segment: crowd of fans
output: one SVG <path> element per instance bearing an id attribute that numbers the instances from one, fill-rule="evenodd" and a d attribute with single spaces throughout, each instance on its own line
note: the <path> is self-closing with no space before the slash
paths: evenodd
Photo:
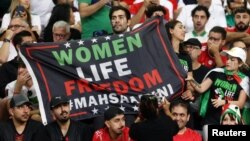
<path id="1" fill-rule="evenodd" d="M 182 141 L 207 141 L 208 131 L 208 125 L 250 125 L 250 119 L 249 95 L 250 57 L 249 47 L 250 43 L 250 0 L 91 0 L 10 0 L 1 0 L 0 5 L 0 101 L 0 141 L 24 140 L 29 141 L 38 140 L 75 141 L 82 140 L 105 141 L 130 141 L 134 140 L 141 141 L 165 140 Z M 185 90 L 180 97 L 172 101 L 168 101 L 164 97 L 159 104 L 157 96 L 145 94 L 140 98 L 138 115 L 127 115 L 120 109 L 116 107 L 111 107 L 103 114 L 102 124 L 94 127 L 81 121 L 75 121 L 69 118 L 70 111 L 68 97 L 53 97 L 50 103 L 51 113 L 56 120 L 43 127 L 41 120 L 36 92 L 30 75 L 18 54 L 18 50 L 23 43 L 56 42 L 62 42 L 81 39 L 83 40 L 95 37 L 129 32 L 137 28 L 145 21 L 156 16 L 163 16 L 166 31 L 174 51 L 187 74 Z"/>

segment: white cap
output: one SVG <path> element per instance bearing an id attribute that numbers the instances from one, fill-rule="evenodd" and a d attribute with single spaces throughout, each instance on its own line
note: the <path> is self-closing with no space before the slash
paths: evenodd
<path id="1" fill-rule="evenodd" d="M 222 51 L 221 55 L 222 54 L 223 55 L 227 55 L 225 54 L 232 56 L 232 57 L 236 57 L 241 59 L 243 63 L 245 63 L 247 56 L 246 51 L 243 49 L 239 47 L 234 47 L 229 50 Z"/>

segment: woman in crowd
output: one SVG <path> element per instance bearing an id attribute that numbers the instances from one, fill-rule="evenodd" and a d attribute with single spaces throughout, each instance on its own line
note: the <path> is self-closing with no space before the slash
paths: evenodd
<path id="1" fill-rule="evenodd" d="M 53 38 L 52 29 L 55 22 L 63 20 L 71 25 L 73 25 L 75 22 L 74 15 L 72 9 L 69 4 L 57 4 L 53 9 L 52 13 L 48 23 L 44 30 L 44 34 L 43 38 L 45 42 L 53 42 Z M 70 28 L 71 35 L 70 39 L 80 39 L 81 37 L 80 31 L 76 29 L 72 28 Z"/>
<path id="2" fill-rule="evenodd" d="M 14 18 L 19 17 L 26 21 L 27 21 L 27 24 L 28 22 L 30 29 L 31 27 L 31 30 L 35 37 L 38 42 L 39 38 L 39 33 L 40 33 L 39 29 L 37 25 L 32 26 L 32 24 L 31 15 L 29 11 L 22 6 L 17 6 L 11 14 L 11 19 Z"/>
<path id="3" fill-rule="evenodd" d="M 187 74 L 187 75 L 192 76 L 193 76 L 192 71 L 192 61 L 189 55 L 184 51 L 183 46 L 183 41 L 185 37 L 185 28 L 183 24 L 179 21 L 177 20 L 173 20 L 165 24 L 165 27 L 170 41 L 175 52 L 178 57 L 180 62 Z M 186 100 L 193 100 L 194 98 L 192 92 L 193 90 L 190 86 L 189 82 L 187 82 L 186 89 L 186 91 L 182 94 L 182 98 Z"/>
<path id="4" fill-rule="evenodd" d="M 35 28 L 39 36 L 41 32 L 41 21 L 39 16 L 37 15 L 31 14 L 30 11 L 30 1 L 28 0 L 12 0 L 11 4 L 9 8 L 9 12 L 11 13 L 6 13 L 3 17 L 2 25 L 1 26 L 1 30 L 5 30 L 7 29 L 10 22 L 11 18 L 15 12 L 13 11 L 15 11 L 17 7 L 22 6 L 25 8 L 26 12 L 28 12 L 31 16 L 31 22 L 32 28 L 34 25 L 34 30 Z"/>
<path id="5" fill-rule="evenodd" d="M 203 128 L 205 140 L 207 139 L 207 125 L 211 124 L 216 125 L 220 124 L 220 118 L 222 111 L 222 106 L 229 103 L 237 105 L 241 109 L 244 107 L 247 97 L 249 94 L 249 84 L 248 86 L 249 79 L 246 75 L 239 71 L 240 68 L 244 66 L 246 59 L 246 51 L 239 47 L 234 47 L 228 51 L 224 51 L 221 53 L 227 55 L 228 59 L 225 68 L 216 68 L 210 71 L 206 76 L 203 82 L 200 84 L 195 83 L 192 77 L 188 76 L 187 80 L 190 80 L 192 86 L 198 93 L 202 93 L 200 112 L 200 114 L 203 118 L 203 123 L 204 127 Z"/>
<path id="6" fill-rule="evenodd" d="M 228 104 L 224 105 L 222 109 L 222 113 L 220 119 L 220 124 L 223 125 L 243 125 L 244 122 L 243 121 L 241 116 L 240 109 L 237 105 L 231 104 Z"/>
<path id="7" fill-rule="evenodd" d="M 170 141 L 172 140 L 174 135 L 178 133 L 179 129 L 177 123 L 171 119 L 173 118 L 167 115 L 171 115 L 169 109 L 169 104 L 165 99 L 162 103 L 162 105 L 163 109 L 160 109 L 158 103 L 159 101 L 157 97 L 153 95 L 143 95 L 141 98 L 139 106 L 139 115 L 135 122 L 131 125 L 129 134 L 130 136 L 133 140 L 142 141 L 154 141 L 152 140 L 159 141 Z"/>

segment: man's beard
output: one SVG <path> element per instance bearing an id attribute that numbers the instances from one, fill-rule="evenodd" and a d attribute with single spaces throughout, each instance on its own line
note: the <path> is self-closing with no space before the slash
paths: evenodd
<path id="1" fill-rule="evenodd" d="M 115 34 L 121 34 L 125 32 L 127 30 L 124 30 L 120 31 L 114 31 Z"/>
<path id="2" fill-rule="evenodd" d="M 63 112 L 61 115 L 63 117 L 57 120 L 62 123 L 66 123 L 69 119 L 69 117 L 68 113 L 67 112 Z M 67 115 L 67 117 L 63 116 L 64 113 L 66 113 Z"/>
<path id="3" fill-rule="evenodd" d="M 249 26 L 241 22 L 240 23 L 236 25 L 236 27 L 237 31 L 242 32 L 243 32 L 247 29 L 248 29 Z M 244 25 L 244 26 L 243 27 L 243 25 Z"/>
<path id="4" fill-rule="evenodd" d="M 59 122 L 63 124 L 64 123 L 66 123 L 69 119 L 69 117 L 65 118 L 58 119 Z"/>

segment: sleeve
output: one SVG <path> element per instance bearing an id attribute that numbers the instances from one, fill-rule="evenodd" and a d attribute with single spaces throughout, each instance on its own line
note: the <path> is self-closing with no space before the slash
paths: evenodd
<path id="1" fill-rule="evenodd" d="M 129 132 L 129 136 L 132 138 L 130 139 L 137 140 L 138 136 L 137 129 L 138 131 L 138 123 L 133 123 L 130 128 Z"/>
<path id="2" fill-rule="evenodd" d="M 215 14 L 219 17 L 217 18 L 221 20 L 216 20 L 218 21 L 218 25 L 222 27 L 227 27 L 226 17 L 224 9 L 220 6 L 216 6 L 216 9 L 218 9 L 218 12 Z"/>
<path id="3" fill-rule="evenodd" d="M 214 83 L 214 81 L 216 78 L 216 76 L 217 72 L 213 71 L 209 72 L 208 71 L 207 77 L 204 79 L 208 78 L 212 80 Z"/>
<path id="4" fill-rule="evenodd" d="M 139 6 L 138 8 L 138 3 L 136 4 L 134 4 L 130 6 L 129 10 L 131 14 L 131 16 L 137 15 L 136 14 L 140 8 Z"/>
<path id="5" fill-rule="evenodd" d="M 10 13 L 6 13 L 8 14 L 4 14 L 3 18 L 1 19 L 3 19 L 2 22 L 1 29 L 7 29 L 9 25 L 10 21 Z"/>
<path id="6" fill-rule="evenodd" d="M 90 5 L 92 2 L 91 0 L 78 0 L 78 2 L 79 4 L 84 3 L 86 3 Z M 93 3 L 97 2 L 99 0 L 93 0 Z"/>
<path id="7" fill-rule="evenodd" d="M 191 136 L 193 136 L 193 140 L 196 141 L 202 141 L 202 137 L 201 134 L 195 131 L 194 130 L 194 134 Z"/>
<path id="8" fill-rule="evenodd" d="M 187 8 L 186 10 L 187 6 L 183 6 L 185 7 L 182 7 L 181 11 L 178 16 L 177 19 L 178 21 L 182 22 L 183 25 L 186 25 L 186 21 L 188 17 L 187 14 Z"/>
<path id="9" fill-rule="evenodd" d="M 32 21 L 32 26 L 37 26 L 38 28 L 38 33 L 40 36 L 41 30 L 41 21 L 40 16 L 36 15 L 30 15 L 32 16 L 32 19 L 31 23 Z"/>
<path id="10" fill-rule="evenodd" d="M 100 131 L 96 131 L 93 136 L 92 141 L 101 141 L 100 136 L 99 134 L 98 136 L 98 132 Z"/>

